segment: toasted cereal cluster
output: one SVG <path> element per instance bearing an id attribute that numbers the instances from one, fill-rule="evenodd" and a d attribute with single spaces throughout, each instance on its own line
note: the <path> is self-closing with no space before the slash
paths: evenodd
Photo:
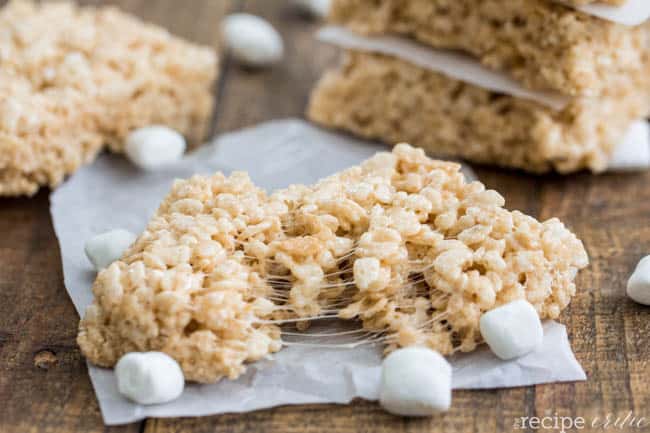
<path id="1" fill-rule="evenodd" d="M 0 147 L 0 195 L 32 195 L 42 186 L 54 187 L 82 164 L 91 161 L 106 143 L 112 151 L 121 151 L 123 138 L 134 128 L 154 124 L 163 124 L 178 130 L 194 142 L 202 139 L 212 111 L 211 85 L 217 74 L 217 59 L 212 49 L 191 44 L 169 34 L 166 30 L 145 23 L 114 8 L 80 8 L 69 2 L 37 2 L 14 0 L 0 10 Z"/>
<path id="2" fill-rule="evenodd" d="M 209 383 L 223 376 L 236 377 L 244 370 L 243 364 L 281 349 L 279 323 L 296 322 L 304 330 L 311 320 L 336 313 L 341 319 L 359 319 L 367 330 L 385 335 L 388 349 L 422 343 L 445 354 L 471 350 L 480 342 L 479 319 L 483 312 L 515 299 L 529 299 L 542 317 L 556 318 L 575 292 L 574 277 L 589 262 L 581 242 L 556 219 L 541 223 L 518 212 L 506 211 L 502 197 L 477 182 L 466 183 L 457 164 L 428 159 L 422 151 L 401 143 L 390 153 L 380 153 L 358 166 L 325 179 L 311 187 L 296 185 L 267 196 L 244 175 L 199 177 L 177 182 L 146 230 L 122 258 L 100 273 L 93 287 L 96 298 L 80 325 L 78 341 L 84 354 L 94 363 L 111 367 L 124 352 L 161 349 L 179 361 L 188 379 Z"/>

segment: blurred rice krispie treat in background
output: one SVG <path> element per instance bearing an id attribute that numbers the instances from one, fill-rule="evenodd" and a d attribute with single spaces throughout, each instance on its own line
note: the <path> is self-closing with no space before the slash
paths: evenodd
<path id="1" fill-rule="evenodd" d="M 327 72 L 312 94 L 307 116 L 318 123 L 391 143 L 408 141 L 438 155 L 466 158 L 471 161 L 540 172 L 553 171 L 564 173 L 587 169 L 597 173 L 607 169 L 610 157 L 632 124 L 650 113 L 650 25 L 628 26 L 589 15 L 566 5 L 547 0 L 482 1 L 404 0 L 334 0 L 330 20 L 347 28 L 346 41 L 328 40 L 347 49 L 348 55 L 340 68 Z M 449 49 L 462 51 L 467 57 L 454 68 L 439 68 L 440 58 L 455 56 Z M 462 68 L 471 62 L 491 79 L 468 80 Z M 519 93 L 492 88 L 484 83 L 491 81 L 512 82 L 521 88 Z M 547 98 L 565 101 L 560 104 L 545 104 Z M 401 55 L 407 50 L 418 51 L 418 56 Z M 385 50 L 387 44 L 402 47 L 396 50 Z M 533 96 L 522 96 L 527 88 Z"/>
<path id="2" fill-rule="evenodd" d="M 310 118 L 319 123 L 351 131 L 365 138 L 396 142 L 408 140 L 437 155 L 459 156 L 475 162 L 522 169 L 537 173 L 548 171 L 569 172 L 587 168 L 593 171 L 601 171 L 607 168 L 610 154 L 631 123 L 646 114 L 649 97 L 636 91 L 634 83 L 614 89 L 594 104 L 583 98 L 574 98 L 564 109 L 557 111 L 540 103 L 493 92 L 426 69 L 394 57 L 352 50 L 341 69 L 329 72 L 322 80 L 312 97 L 309 113 Z"/>
<path id="3" fill-rule="evenodd" d="M 394 34 L 410 37 L 435 48 L 462 50 L 474 56 L 489 68 L 500 70 L 512 76 L 527 87 L 544 90 L 554 90 L 571 95 L 598 95 L 622 82 L 648 74 L 648 25 L 632 28 L 587 15 L 568 7 L 546 0 L 489 0 L 485 1 L 459 0 L 452 2 L 437 0 L 334 0 L 330 20 L 365 35 Z"/>
<path id="4" fill-rule="evenodd" d="M 79 7 L 70 2 L 38 3 L 14 0 L 0 10 L 0 168 L 0 196 L 33 195 L 42 186 L 55 187 L 82 164 L 90 162 L 106 144 L 113 151 L 122 152 L 123 140 L 132 129 L 153 124 L 164 124 L 179 131 L 193 142 L 200 142 L 206 134 L 213 107 L 212 86 L 217 74 L 217 55 L 211 48 L 195 45 L 173 36 L 163 29 L 143 22 L 112 7 L 101 8 Z"/>

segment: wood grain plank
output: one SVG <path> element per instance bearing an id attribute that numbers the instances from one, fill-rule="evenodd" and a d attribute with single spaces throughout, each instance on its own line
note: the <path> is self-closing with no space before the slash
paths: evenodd
<path id="1" fill-rule="evenodd" d="M 271 22 L 281 34 L 285 45 L 285 59 L 271 68 L 263 69 L 252 69 L 243 67 L 235 62 L 226 59 L 227 67 L 223 73 L 229 79 L 220 96 L 219 116 L 216 120 L 216 131 L 220 133 L 274 119 L 289 117 L 303 117 L 309 94 L 325 67 L 336 63 L 339 57 L 338 50 L 314 40 L 313 35 L 320 23 L 305 19 L 290 8 L 286 2 L 266 1 L 262 0 L 252 1 L 241 2 L 241 10 L 261 16 Z"/>
<path id="2" fill-rule="evenodd" d="M 58 245 L 50 222 L 47 192 L 43 191 L 33 199 L 0 199 L 0 309 L 0 432 L 90 432 L 139 432 L 144 423 L 136 423 L 128 426 L 108 428 L 104 427 L 96 400 L 88 376 L 85 362 L 75 343 L 78 317 L 64 289 Z M 113 1 L 87 0 L 80 3 L 91 5 L 114 4 L 145 19 L 164 26 L 181 37 L 218 47 L 218 22 L 230 6 L 230 1 L 193 0 L 191 7 L 179 8 L 179 2 L 172 0 L 119 0 Z"/>
<path id="3" fill-rule="evenodd" d="M 77 431 L 98 432 L 105 431 L 83 359 L 75 343 L 78 317 L 63 287 L 59 252 L 49 217 L 47 193 L 43 192 L 32 199 L 1 200 L 0 207 L 0 262 L 2 271 L 0 275 L 0 395 L 0 432 L 64 432 Z M 110 431 L 138 432 L 138 424 L 112 430 Z"/>
<path id="4" fill-rule="evenodd" d="M 564 317 L 576 356 L 587 372 L 589 381 L 574 384 L 575 391 L 563 390 L 561 385 L 551 386 L 554 401 L 565 399 L 563 393 L 574 399 L 572 414 L 594 420 L 610 414 L 624 417 L 631 409 L 638 416 L 648 416 L 650 409 L 647 386 L 640 386 L 640 377 L 650 377 L 649 364 L 640 360 L 648 358 L 650 334 L 646 325 L 650 311 L 645 307 L 637 306 L 625 297 L 625 284 L 633 267 L 641 256 L 650 252 L 650 238 L 647 233 L 650 220 L 650 192 L 647 187 L 650 175 L 646 174 L 593 176 L 581 175 L 546 183 L 544 189 L 542 217 L 557 216 L 573 229 L 584 242 L 591 257 L 591 267 L 578 276 L 578 293 Z M 633 352 L 636 362 L 632 365 L 629 352 Z M 540 407 L 550 408 L 546 401 L 541 401 Z M 633 323 L 641 325 L 630 329 Z M 639 430 L 630 428 L 623 431 Z"/>
<path id="5" fill-rule="evenodd" d="M 438 432 L 461 431 L 494 432 L 515 431 L 514 421 L 521 416 L 580 416 L 590 420 L 612 414 L 623 417 L 628 411 L 650 418 L 650 309 L 634 304 L 625 297 L 625 282 L 639 258 L 650 252 L 650 174 L 549 176 L 537 177 L 478 166 L 477 171 L 482 180 L 507 198 L 507 206 L 543 219 L 558 216 L 584 240 L 593 265 L 578 276 L 578 293 L 560 321 L 566 324 L 574 351 L 587 373 L 589 381 L 501 390 L 454 392 L 454 406 L 449 413 L 429 419 L 408 420 L 386 414 L 374 403 L 359 401 L 347 406 L 327 405 L 289 406 L 245 414 L 183 419 L 155 419 L 139 424 L 109 429 L 103 426 L 84 362 L 74 342 L 78 318 L 63 288 L 58 246 L 49 219 L 47 195 L 43 192 L 34 199 L 0 200 L 0 432 L 146 431 L 151 432 L 331 432 Z M 219 98 L 214 127 L 220 133 L 271 119 L 302 115 L 311 89 L 325 67 L 336 64 L 339 51 L 313 41 L 312 34 L 319 24 L 299 16 L 285 2 L 262 0 L 193 0 L 185 3 L 174 0 L 84 0 L 84 4 L 115 4 L 188 39 L 219 47 L 219 22 L 225 14 L 239 9 L 266 17 L 279 29 L 286 43 L 286 61 L 266 70 L 248 70 L 223 56 Z M 626 427 L 615 431 L 645 431 L 637 428 Z M 591 427 L 580 431 L 605 432 Z"/>

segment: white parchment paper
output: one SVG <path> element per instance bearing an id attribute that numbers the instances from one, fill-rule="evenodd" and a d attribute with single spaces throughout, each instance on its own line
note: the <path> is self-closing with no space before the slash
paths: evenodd
<path id="1" fill-rule="evenodd" d="M 629 26 L 636 26 L 642 24 L 650 18 L 650 2 L 647 0 L 628 0 L 622 6 L 614 6 L 600 3 L 596 3 L 579 6 L 575 6 L 575 8 L 585 13 L 596 16 L 600 18 Z"/>
<path id="2" fill-rule="evenodd" d="M 91 286 L 95 275 L 83 252 L 84 240 L 95 234 L 120 226 L 140 233 L 168 190 L 174 178 L 184 178 L 196 173 L 229 172 L 234 169 L 247 170 L 257 184 L 270 190 L 294 183 L 308 183 L 360 162 L 385 147 L 320 130 L 301 120 L 288 119 L 268 123 L 238 132 L 227 134 L 195 152 L 177 164 L 161 171 L 148 173 L 139 171 L 119 156 L 103 155 L 92 165 L 82 169 L 51 195 L 51 211 L 55 229 L 60 245 L 66 287 L 80 315 L 92 299 Z M 291 346 L 274 355 L 272 359 L 250 365 L 246 373 L 236 381 L 225 380 L 211 385 L 189 384 L 180 398 L 165 405 L 145 406 L 132 403 L 118 393 L 112 370 L 88 366 L 105 423 L 111 425 L 133 422 L 148 417 L 196 416 L 232 412 L 242 412 L 288 404 L 323 403 L 346 403 L 355 398 L 377 399 L 381 354 L 379 346 L 363 346 L 352 349 L 332 349 Z M 451 359 L 454 371 L 453 388 L 494 388 L 520 386 L 547 382 L 585 380 L 585 374 L 572 353 L 564 326 L 554 322 L 545 323 L 544 346 L 537 352 L 516 360 L 505 362 L 498 359 L 486 348 Z M 466 176 L 473 176 L 469 169 Z"/>
<path id="3" fill-rule="evenodd" d="M 317 37 L 320 41 L 349 49 L 379 53 L 396 57 L 422 67 L 461 81 L 492 91 L 514 96 L 523 99 L 532 100 L 556 110 L 561 110 L 569 103 L 570 98 L 557 92 L 530 90 L 506 74 L 487 68 L 476 59 L 466 54 L 455 51 L 436 49 L 408 38 L 390 35 L 372 36 L 363 36 L 355 33 L 343 27 L 335 26 L 327 26 L 318 31 Z"/>

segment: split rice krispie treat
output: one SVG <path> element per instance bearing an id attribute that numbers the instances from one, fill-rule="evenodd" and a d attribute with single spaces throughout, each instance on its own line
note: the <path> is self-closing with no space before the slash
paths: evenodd
<path id="1" fill-rule="evenodd" d="M 82 164 L 91 161 L 105 144 L 115 151 L 121 151 L 123 139 L 132 129 L 153 124 L 164 124 L 177 130 L 195 142 L 203 140 L 212 110 L 212 85 L 217 73 L 217 57 L 210 48 L 193 45 L 169 34 L 166 30 L 145 23 L 114 8 L 80 8 L 69 2 L 35 2 L 14 0 L 0 10 L 0 191 L 0 195 L 32 195 L 42 186 L 54 187 Z"/>
<path id="2" fill-rule="evenodd" d="M 392 33 L 414 38 L 433 47 L 462 50 L 478 58 L 486 66 L 509 74 L 528 87 L 541 90 L 554 90 L 569 95 L 600 95 L 626 81 L 637 81 L 640 77 L 650 74 L 650 25 L 643 25 L 633 28 L 596 18 L 548 0 L 455 0 L 334 0 L 331 13 L 331 21 L 344 25 L 361 34 L 379 34 Z"/>
<path id="3" fill-rule="evenodd" d="M 390 144 L 407 141 L 438 155 L 460 157 L 475 162 L 521 169 L 537 173 L 552 171 L 565 173 L 586 169 L 596 172 L 605 170 L 614 147 L 618 144 L 632 122 L 646 116 L 650 109 L 650 94 L 639 89 L 649 88 L 649 75 L 613 88 L 596 101 L 591 98 L 575 98 L 561 111 L 555 111 L 538 103 L 492 92 L 451 78 L 396 58 L 373 53 L 350 51 L 342 68 L 327 73 L 313 92 L 308 112 L 309 119 L 326 126 L 346 130 L 366 138 L 379 139 Z"/>
<path id="4" fill-rule="evenodd" d="M 312 320 L 330 316 L 360 321 L 373 342 L 385 341 L 387 349 L 423 343 L 445 354 L 472 350 L 480 343 L 479 320 L 482 313 L 514 299 L 527 299 L 543 318 L 556 318 L 575 293 L 574 278 L 589 263 L 582 243 L 555 218 L 542 223 L 520 213 L 505 210 L 503 198 L 478 182 L 466 183 L 458 164 L 431 160 L 421 150 L 402 144 L 389 153 L 380 153 L 365 162 L 310 186 L 295 185 L 267 197 L 245 174 L 198 176 L 176 183 L 143 234 L 121 258 L 99 274 L 93 288 L 95 299 L 80 323 L 78 344 L 91 363 L 112 367 L 123 354 L 132 351 L 161 350 L 178 360 L 188 380 L 211 382 L 224 377 L 235 378 L 244 371 L 246 362 L 254 361 L 282 348 L 280 324 L 298 323 L 303 331 Z"/>

